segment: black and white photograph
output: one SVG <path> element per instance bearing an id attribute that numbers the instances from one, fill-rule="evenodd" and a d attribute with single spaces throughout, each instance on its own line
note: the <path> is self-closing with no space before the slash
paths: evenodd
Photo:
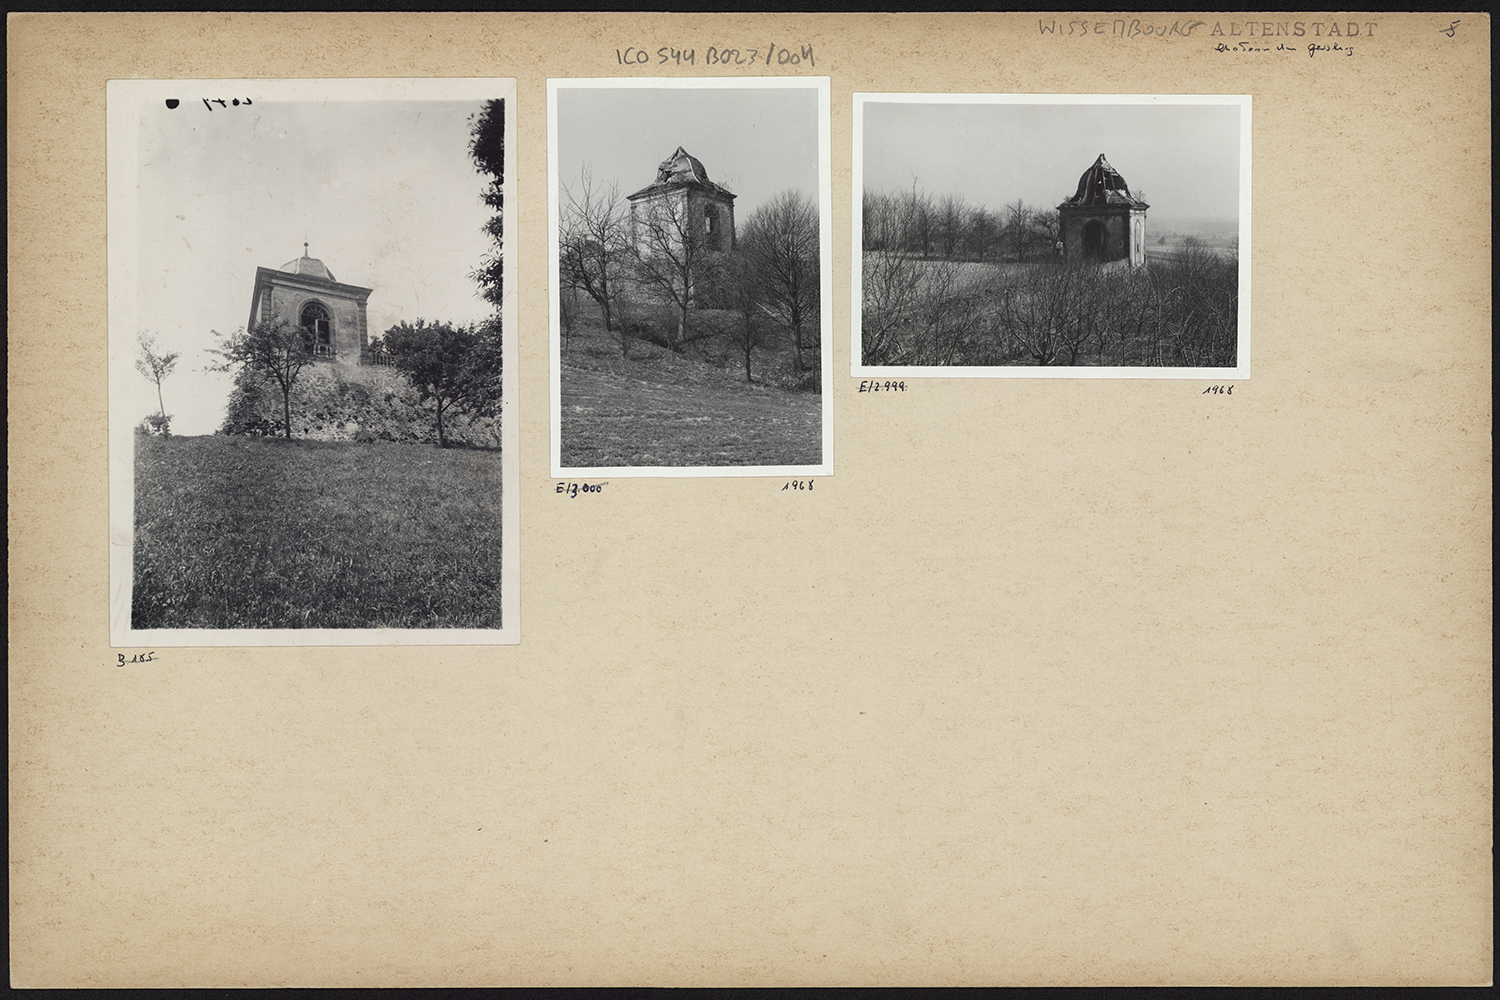
<path id="1" fill-rule="evenodd" d="M 506 213 L 514 152 L 514 80 L 385 80 L 111 81 L 108 92 L 108 188 L 111 492 L 111 637 L 116 645 L 280 645 L 508 643 L 518 642 L 515 363 L 516 307 Z"/>
<path id="2" fill-rule="evenodd" d="M 853 314 L 852 365 L 853 376 L 1204 378 L 1249 377 L 1250 101 L 1248 96 L 854 94 Z"/>
<path id="3" fill-rule="evenodd" d="M 829 80 L 770 78 L 548 80 L 550 306 L 553 475 L 670 476 L 818 475 L 831 472 L 830 157 Z"/>

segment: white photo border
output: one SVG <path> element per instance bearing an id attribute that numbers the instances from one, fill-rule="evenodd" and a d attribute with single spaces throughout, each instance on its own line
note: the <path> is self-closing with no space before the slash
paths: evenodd
<path id="1" fill-rule="evenodd" d="M 519 318 L 516 276 L 516 78 L 333 78 L 317 79 L 109 80 L 107 86 L 106 121 L 107 192 L 110 641 L 111 648 L 210 647 L 509 645 L 520 643 L 519 556 L 520 441 L 516 383 Z M 501 483 L 501 628 L 494 629 L 137 629 L 131 626 L 134 517 L 134 420 L 120 403 L 127 399 L 137 319 L 138 240 L 137 199 L 139 112 L 148 103 L 203 93 L 230 93 L 270 101 L 481 101 L 501 98 L 505 103 L 504 200 L 506 215 L 501 249 L 505 286 L 500 310 L 502 326 Z"/>
<path id="2" fill-rule="evenodd" d="M 831 77 L 737 77 L 551 78 L 547 79 L 548 292 L 550 427 L 550 469 L 554 479 L 597 477 L 812 477 L 833 475 L 833 377 L 831 159 Z M 561 286 L 559 267 L 558 227 L 560 222 L 557 99 L 559 89 L 815 89 L 818 94 L 818 119 L 820 262 L 820 354 L 823 360 L 820 373 L 821 463 L 810 465 L 761 466 L 654 466 L 564 467 L 561 458 L 561 335 L 558 311 Z"/>
<path id="3" fill-rule="evenodd" d="M 1251 95 L 1193 95 L 892 93 L 854 92 L 853 103 L 851 198 L 850 314 L 851 378 L 1043 378 L 1244 380 L 1250 378 L 1251 314 Z M 876 366 L 863 364 L 862 207 L 864 168 L 864 108 L 867 103 L 958 104 L 1189 105 L 1217 104 L 1239 106 L 1239 302 L 1235 367 L 1065 366 Z"/>

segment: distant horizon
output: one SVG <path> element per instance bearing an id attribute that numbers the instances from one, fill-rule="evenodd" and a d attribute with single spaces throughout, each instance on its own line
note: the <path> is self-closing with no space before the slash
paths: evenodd
<path id="1" fill-rule="evenodd" d="M 1148 233 L 1170 231 L 1182 233 L 1224 232 L 1237 234 L 1239 230 L 1239 222 L 1237 218 L 1184 217 L 1164 217 L 1154 220 L 1148 211 L 1146 227 Z"/>

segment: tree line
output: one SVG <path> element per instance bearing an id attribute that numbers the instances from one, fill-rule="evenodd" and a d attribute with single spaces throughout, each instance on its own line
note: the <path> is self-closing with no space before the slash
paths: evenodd
<path id="1" fill-rule="evenodd" d="M 799 191 L 785 190 L 751 213 L 739 230 L 732 251 L 713 249 L 705 243 L 701 219 L 694 215 L 686 198 L 657 200 L 633 217 L 615 182 L 601 184 L 585 169 L 577 183 L 563 188 L 558 237 L 560 290 L 559 321 L 566 351 L 579 324 L 581 304 L 588 299 L 596 306 L 604 330 L 628 360 L 633 339 L 649 339 L 680 353 L 691 342 L 725 336 L 742 359 L 747 380 L 753 381 L 752 352 L 782 335 L 790 345 L 797 372 L 816 370 L 820 364 L 820 280 L 818 207 Z M 653 305 L 670 308 L 670 322 L 652 323 Z"/>
<path id="2" fill-rule="evenodd" d="M 496 319 L 462 325 L 418 318 L 415 322 L 402 321 L 371 341 L 370 351 L 388 356 L 391 366 L 404 376 L 424 403 L 432 402 L 439 448 L 449 446 L 448 422 L 455 410 L 472 418 L 493 417 L 500 411 L 503 367 L 500 328 Z M 226 336 L 215 331 L 219 346 L 208 352 L 219 359 L 208 370 L 232 373 L 235 382 L 223 430 L 224 434 L 274 434 L 293 439 L 293 391 L 305 369 L 318 360 L 311 331 L 280 318 L 258 322 Z M 253 412 L 263 386 L 274 386 L 281 400 L 281 420 L 271 422 Z"/>
<path id="3" fill-rule="evenodd" d="M 1028 207 L 1021 199 L 998 208 L 972 204 L 957 194 L 934 196 L 913 186 L 910 190 L 895 192 L 864 191 L 862 198 L 862 249 L 866 252 L 891 252 L 917 255 L 925 259 L 1032 262 L 1054 257 L 1059 234 L 1057 209 Z"/>

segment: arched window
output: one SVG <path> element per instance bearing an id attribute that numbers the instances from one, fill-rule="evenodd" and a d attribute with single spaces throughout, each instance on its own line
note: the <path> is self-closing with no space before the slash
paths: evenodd
<path id="1" fill-rule="evenodd" d="M 333 354 L 332 329 L 332 320 L 329 311 L 318 302 L 309 302 L 302 308 L 298 324 L 311 335 L 313 354 Z"/>

